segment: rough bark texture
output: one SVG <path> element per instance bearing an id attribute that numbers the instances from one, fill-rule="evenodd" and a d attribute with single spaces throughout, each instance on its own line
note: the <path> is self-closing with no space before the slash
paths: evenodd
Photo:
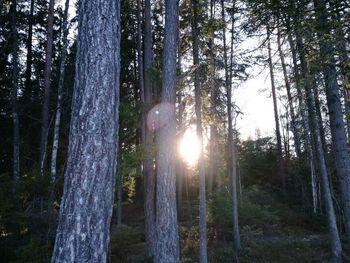
<path id="1" fill-rule="evenodd" d="M 55 0 L 50 0 L 49 2 L 47 26 L 47 32 L 46 55 L 45 59 L 44 80 L 44 84 L 43 89 L 44 93 L 43 98 L 44 98 L 42 112 L 41 136 L 40 145 L 40 154 L 39 158 L 40 172 L 43 176 L 46 156 L 47 139 L 48 135 L 49 123 L 49 115 L 50 93 L 51 72 L 52 68 L 52 57 L 53 35 L 54 11 L 54 6 Z"/>
<path id="2" fill-rule="evenodd" d="M 195 69 L 194 72 L 195 101 L 196 125 L 196 131 L 199 143 L 200 152 L 198 160 L 199 182 L 199 263 L 207 263 L 207 235 L 206 212 L 206 198 L 205 175 L 204 157 L 203 148 L 202 106 L 201 93 L 200 73 L 199 52 L 199 39 L 198 16 L 198 0 L 192 0 L 193 8 L 192 28 L 193 50 L 193 64 Z"/>
<path id="3" fill-rule="evenodd" d="M 19 126 L 18 103 L 18 89 L 19 73 L 18 62 L 19 64 L 18 57 L 18 42 L 17 19 L 17 1 L 13 0 L 11 4 L 10 10 L 11 16 L 11 33 L 13 44 L 12 42 L 13 47 L 12 52 L 12 92 L 11 96 L 12 106 L 13 135 L 13 192 L 16 193 L 18 186 L 19 178 L 20 174 L 19 153 Z"/>
<path id="4" fill-rule="evenodd" d="M 170 105 L 168 114 L 169 117 L 167 123 L 160 129 L 158 139 L 157 169 L 156 206 L 156 222 L 157 244 L 155 258 L 155 263 L 175 263 L 179 262 L 179 242 L 176 203 L 176 188 L 175 165 L 176 147 L 175 140 L 176 135 L 175 114 L 176 84 L 176 63 L 178 24 L 179 15 L 178 10 L 178 2 L 173 0 L 165 0 L 165 29 L 164 36 L 163 67 L 162 94 L 161 102 Z"/>
<path id="5" fill-rule="evenodd" d="M 317 21 L 319 25 L 318 29 L 318 33 L 320 49 L 320 54 L 322 62 L 323 74 L 325 79 L 327 104 L 329 112 L 330 125 L 337 172 L 340 179 L 341 191 L 343 203 L 343 208 L 346 220 L 345 219 L 345 224 L 348 240 L 350 240 L 350 147 L 348 146 L 340 98 L 340 94 L 337 79 L 337 71 L 335 63 L 333 43 L 330 38 L 331 32 L 327 16 L 326 4 L 324 0 L 314 0 Z"/>
<path id="6" fill-rule="evenodd" d="M 155 173 L 153 165 L 154 154 L 152 150 L 153 139 L 153 135 L 152 131 L 145 127 L 144 143 L 146 150 L 146 156 L 143 163 L 144 167 L 143 174 L 144 172 L 144 200 L 145 222 L 146 253 L 150 257 L 154 256 L 155 252 L 155 199 Z M 153 52 L 152 47 L 153 43 L 152 38 L 151 13 L 151 7 L 150 0 L 145 0 L 144 17 L 144 107 L 146 111 L 149 109 L 152 104 L 152 97 L 153 83 L 151 73 L 153 65 Z M 145 113 L 145 119 L 147 116 Z"/>
<path id="7" fill-rule="evenodd" d="M 110 229 L 110 224 L 112 213 L 114 185 L 117 160 L 118 117 L 119 99 L 120 46 L 119 1 L 105 0 L 82 0 L 79 6 L 78 43 L 75 85 L 73 98 L 71 127 L 69 141 L 67 168 L 65 175 L 64 191 L 62 199 L 55 246 L 51 262 L 92 262 L 101 263 L 107 260 Z"/>
<path id="8" fill-rule="evenodd" d="M 305 56 L 304 47 L 301 38 L 297 32 L 297 46 L 299 54 L 301 65 L 301 70 L 303 79 L 305 83 L 306 98 L 307 102 L 308 111 L 310 118 L 311 126 L 310 124 L 311 133 L 313 134 L 316 145 L 315 145 L 318 161 L 319 169 L 321 176 L 321 182 L 323 189 L 323 196 L 327 214 L 329 230 L 330 234 L 331 252 L 333 262 L 341 262 L 342 258 L 342 249 L 337 226 L 336 219 L 329 182 L 329 179 L 325 157 L 320 134 L 319 125 L 317 120 L 317 116 L 315 110 L 315 104 L 310 83 L 310 79 L 308 71 L 307 64 Z"/>
<path id="9" fill-rule="evenodd" d="M 271 82 L 271 87 L 273 102 L 274 112 L 276 135 L 277 142 L 278 158 L 278 175 L 279 175 L 282 182 L 284 188 L 286 184 L 286 180 L 283 165 L 283 161 L 282 142 L 281 138 L 280 127 L 278 109 L 276 92 L 274 75 L 273 68 L 272 56 L 271 51 L 270 30 L 271 29 L 267 28 L 268 40 L 268 51 L 269 57 L 268 61 L 269 65 Z"/>

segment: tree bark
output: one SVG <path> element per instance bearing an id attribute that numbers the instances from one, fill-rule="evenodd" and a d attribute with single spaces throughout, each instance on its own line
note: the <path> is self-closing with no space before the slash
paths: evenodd
<path id="1" fill-rule="evenodd" d="M 59 216 L 59 223 L 53 255 L 52 262 L 94 262 L 98 263 L 107 261 L 110 236 L 110 225 L 112 213 L 116 166 L 117 162 L 117 147 L 119 120 L 119 88 L 120 58 L 120 8 L 119 1 L 105 0 L 94 1 L 90 0 L 82 0 L 79 5 L 78 42 L 75 84 L 72 109 L 72 117 L 69 140 L 67 168 L 65 175 L 64 191 Z"/>
<path id="2" fill-rule="evenodd" d="M 194 76 L 195 98 L 196 127 L 196 131 L 199 143 L 199 148 L 200 148 L 198 161 L 199 179 L 199 263 L 207 263 L 207 235 L 206 212 L 206 197 L 205 176 L 205 172 L 203 146 L 203 138 L 202 115 L 202 111 L 201 88 L 200 78 L 199 45 L 199 39 L 198 16 L 198 0 L 192 0 L 193 8 L 192 28 L 193 48 L 193 56 Z"/>
<path id="3" fill-rule="evenodd" d="M 318 39 L 320 47 L 320 54 L 322 62 L 323 74 L 325 79 L 327 104 L 329 112 L 330 125 L 337 172 L 340 180 L 342 198 L 345 217 L 345 224 L 348 240 L 350 240 L 350 147 L 348 146 L 340 98 L 339 89 L 337 79 L 337 71 L 335 63 L 333 43 L 329 36 L 331 35 L 330 27 L 327 16 L 326 4 L 324 0 L 314 0 L 314 3 L 317 21 L 319 25 L 317 29 L 318 31 Z"/>
<path id="4" fill-rule="evenodd" d="M 155 257 L 155 263 L 161 263 L 166 262 L 171 263 L 175 263 L 179 262 L 179 242 L 176 205 L 175 160 L 176 152 L 175 148 L 176 144 L 175 106 L 176 94 L 176 59 L 177 47 L 178 25 L 179 16 L 178 9 L 178 1 L 169 0 L 165 0 L 165 22 L 164 39 L 163 64 L 162 97 L 161 99 L 162 105 L 167 105 L 167 111 L 168 121 L 160 128 L 158 138 L 157 169 L 156 206 L 156 221 L 157 245 Z"/>
<path id="5" fill-rule="evenodd" d="M 50 92 L 51 72 L 52 68 L 53 44 L 53 33 L 54 11 L 54 6 L 55 2 L 54 0 L 50 0 L 49 3 L 47 29 L 47 34 L 46 53 L 44 75 L 44 83 L 43 90 L 44 90 L 42 114 L 41 134 L 40 147 L 40 155 L 39 157 L 40 173 L 43 177 L 46 155 L 47 141 L 48 137 L 49 121 Z"/>
<path id="6" fill-rule="evenodd" d="M 269 56 L 268 60 L 270 72 L 271 84 L 271 88 L 273 101 L 274 113 L 275 120 L 276 136 L 277 141 L 278 159 L 278 174 L 281 180 L 282 184 L 285 189 L 286 185 L 286 180 L 284 170 L 282 144 L 280 129 L 279 117 L 278 110 L 276 92 L 274 74 L 273 69 L 273 65 L 271 51 L 270 30 L 271 29 L 267 28 L 268 44 L 268 56 Z"/>
<path id="7" fill-rule="evenodd" d="M 155 204 L 155 171 L 153 165 L 154 154 L 152 150 L 153 140 L 153 135 L 152 131 L 148 129 L 146 124 L 147 112 L 150 108 L 153 102 L 153 82 L 151 72 L 153 65 L 153 51 L 152 47 L 153 43 L 152 36 L 151 13 L 151 7 L 150 0 L 145 0 L 144 17 L 144 107 L 145 113 L 144 117 L 145 125 L 145 139 L 144 143 L 146 150 L 146 157 L 143 163 L 144 165 L 144 196 L 145 226 L 146 248 L 146 252 L 147 256 L 152 257 L 155 255 Z"/>

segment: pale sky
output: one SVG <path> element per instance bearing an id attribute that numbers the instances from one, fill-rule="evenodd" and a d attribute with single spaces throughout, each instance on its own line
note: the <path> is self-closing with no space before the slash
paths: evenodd
<path id="1" fill-rule="evenodd" d="M 272 96 L 270 96 L 270 78 L 266 69 L 262 74 L 252 78 L 247 81 L 234 90 L 233 98 L 236 104 L 241 110 L 244 113 L 237 119 L 237 127 L 241 135 L 241 139 L 247 139 L 248 137 L 255 138 L 256 131 L 258 128 L 261 132 L 261 136 L 273 136 L 275 127 Z"/>

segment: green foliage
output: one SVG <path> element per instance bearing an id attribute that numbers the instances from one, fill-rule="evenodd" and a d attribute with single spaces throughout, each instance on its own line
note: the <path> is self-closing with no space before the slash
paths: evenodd
<path id="1" fill-rule="evenodd" d="M 274 207 L 274 205 L 276 202 L 271 195 L 264 189 L 260 186 L 256 185 L 253 185 L 248 188 L 243 190 L 243 194 L 240 200 L 239 211 L 239 219 L 241 225 L 256 225 L 260 226 L 265 225 L 269 225 L 279 223 L 279 218 Z"/>

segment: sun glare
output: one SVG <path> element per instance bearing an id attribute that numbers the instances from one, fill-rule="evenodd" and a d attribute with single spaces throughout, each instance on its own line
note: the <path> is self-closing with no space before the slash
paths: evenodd
<path id="1" fill-rule="evenodd" d="M 190 166 L 194 166 L 197 162 L 199 157 L 200 151 L 200 145 L 195 129 L 187 129 L 181 139 L 179 146 L 179 152 L 181 156 Z"/>

